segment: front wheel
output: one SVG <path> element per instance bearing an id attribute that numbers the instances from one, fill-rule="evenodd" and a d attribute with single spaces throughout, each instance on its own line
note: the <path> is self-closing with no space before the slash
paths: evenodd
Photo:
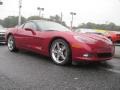
<path id="1" fill-rule="evenodd" d="M 8 49 L 12 52 L 17 51 L 17 49 L 15 43 L 14 37 L 11 35 L 9 36 L 8 37 L 7 41 Z"/>
<path id="2" fill-rule="evenodd" d="M 69 45 L 65 40 L 59 39 L 57 39 L 53 41 L 50 48 L 50 54 L 51 58 L 54 62 L 55 63 L 59 65 L 64 65 L 71 64 L 71 53 Z"/>

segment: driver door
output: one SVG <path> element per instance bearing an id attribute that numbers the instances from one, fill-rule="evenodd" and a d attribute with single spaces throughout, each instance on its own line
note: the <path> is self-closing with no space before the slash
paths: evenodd
<path id="1" fill-rule="evenodd" d="M 36 43 L 35 38 L 37 34 L 36 29 L 37 31 L 37 26 L 32 22 L 30 22 L 26 24 L 23 28 L 24 32 L 25 30 L 24 35 L 25 40 L 24 44 L 25 42 L 25 47 L 28 49 L 32 51 L 34 51 L 35 47 L 34 48 L 35 44 L 35 41 Z"/>

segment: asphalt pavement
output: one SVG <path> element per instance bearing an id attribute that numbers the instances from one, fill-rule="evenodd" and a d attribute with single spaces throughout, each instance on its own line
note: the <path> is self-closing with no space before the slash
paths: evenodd
<path id="1" fill-rule="evenodd" d="M 115 48 L 115 56 L 113 57 L 117 58 L 120 58 L 120 45 L 117 45 Z"/>
<path id="2" fill-rule="evenodd" d="M 120 90 L 120 46 L 116 46 L 116 52 L 114 58 L 111 60 L 101 64 L 82 64 L 67 66 L 60 66 L 53 64 L 53 62 L 47 57 L 29 52 L 24 51 L 20 51 L 16 53 L 13 53 L 9 52 L 7 46 L 3 45 L 0 45 L 0 90 Z"/>

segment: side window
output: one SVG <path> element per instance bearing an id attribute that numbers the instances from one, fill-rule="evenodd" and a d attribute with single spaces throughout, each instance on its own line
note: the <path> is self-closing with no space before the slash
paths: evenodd
<path id="1" fill-rule="evenodd" d="M 32 29 L 33 30 L 37 30 L 37 28 L 35 24 L 31 22 L 29 22 L 25 24 L 23 28 L 23 29 L 28 28 Z"/>

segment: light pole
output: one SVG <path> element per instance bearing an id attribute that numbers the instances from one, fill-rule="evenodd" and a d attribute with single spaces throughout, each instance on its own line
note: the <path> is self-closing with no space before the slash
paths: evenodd
<path id="1" fill-rule="evenodd" d="M 71 26 L 71 31 L 73 27 L 73 16 L 77 14 L 74 12 L 70 12 L 71 17 L 72 15 Z"/>
<path id="2" fill-rule="evenodd" d="M 38 7 L 37 9 L 39 12 L 39 17 L 41 17 L 41 11 L 44 11 L 44 8 L 42 8 Z"/>
<path id="3" fill-rule="evenodd" d="M 18 21 L 18 25 L 21 25 L 21 12 L 22 4 L 22 0 L 19 0 L 19 14 Z"/>
<path id="4" fill-rule="evenodd" d="M 62 24 L 63 15 L 62 11 L 61 13 L 61 17 L 60 20 L 61 18 L 61 22 Z"/>
<path id="5" fill-rule="evenodd" d="M 0 5 L 3 5 L 3 2 L 0 0 Z"/>

